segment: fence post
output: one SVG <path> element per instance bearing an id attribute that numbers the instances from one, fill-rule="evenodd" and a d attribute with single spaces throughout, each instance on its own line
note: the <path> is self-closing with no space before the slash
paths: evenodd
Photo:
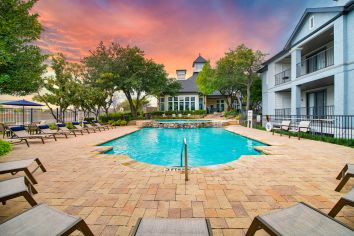
<path id="1" fill-rule="evenodd" d="M 56 116 L 57 124 L 59 121 L 59 111 L 57 107 L 56 109 Z"/>
<path id="2" fill-rule="evenodd" d="M 184 139 L 184 152 L 185 156 L 184 154 L 185 158 L 185 181 L 188 181 L 188 161 L 187 150 L 187 146 L 186 139 Z"/>
<path id="3" fill-rule="evenodd" d="M 32 125 L 33 121 L 33 108 L 31 108 L 30 111 L 30 122 Z"/>

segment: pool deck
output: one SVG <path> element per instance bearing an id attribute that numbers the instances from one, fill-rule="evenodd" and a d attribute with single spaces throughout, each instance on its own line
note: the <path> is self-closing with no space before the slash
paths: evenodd
<path id="1" fill-rule="evenodd" d="M 16 145 L 9 155 L 0 159 L 4 161 L 39 157 L 49 171 L 45 173 L 38 171 L 34 174 L 39 183 L 35 186 L 39 193 L 33 197 L 40 203 L 45 203 L 70 214 L 82 216 L 96 235 L 128 235 L 139 217 L 187 218 L 194 217 L 210 217 L 214 235 L 244 235 L 256 215 L 291 205 L 299 201 L 303 201 L 327 213 L 342 195 L 350 190 L 354 185 L 354 180 L 350 180 L 340 194 L 334 191 L 338 182 L 335 178 L 346 162 L 354 162 L 354 149 L 342 146 L 308 140 L 300 140 L 272 134 L 268 132 L 236 126 L 227 126 L 228 130 L 272 145 L 260 148 L 269 155 L 245 156 L 238 160 L 225 165 L 194 169 L 190 175 L 190 180 L 186 184 L 182 173 L 175 171 L 166 171 L 162 168 L 136 162 L 125 156 L 106 155 L 99 153 L 104 149 L 95 145 L 135 131 L 138 126 L 127 126 L 108 131 L 65 139 L 48 140 L 45 145 L 31 140 L 31 147 L 27 149 L 26 145 Z M 7 202 L 5 206 L 0 205 L 0 220 L 28 208 L 29 204 L 21 197 Z M 336 218 L 354 228 L 354 208 L 345 207 Z M 12 176 L 0 175 L 1 180 Z M 260 230 L 257 235 L 266 234 Z"/>

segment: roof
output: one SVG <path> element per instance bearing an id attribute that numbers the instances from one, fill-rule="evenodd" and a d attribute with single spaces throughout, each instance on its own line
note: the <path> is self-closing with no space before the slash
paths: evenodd
<path id="1" fill-rule="evenodd" d="M 295 28 L 287 42 L 282 50 L 272 57 L 263 63 L 263 65 L 267 65 L 273 61 L 281 57 L 287 53 L 291 48 L 291 43 L 294 38 L 303 25 L 305 20 L 309 14 L 314 13 L 339 12 L 338 13 L 338 15 L 334 17 L 317 30 L 316 30 L 309 35 L 307 37 L 315 33 L 319 30 L 326 25 L 331 22 L 339 16 L 345 13 L 354 9 L 354 0 L 351 0 L 344 6 L 329 7 L 311 8 L 307 8 L 304 12 L 298 23 Z M 263 68 L 258 72 L 262 72 L 268 69 L 263 67 Z M 300 43 L 303 39 L 299 41 Z"/>
<path id="2" fill-rule="evenodd" d="M 194 73 L 192 76 L 187 79 L 183 80 L 177 80 L 181 85 L 181 89 L 180 89 L 179 93 L 199 93 L 199 90 L 196 83 L 196 80 L 198 73 Z M 221 96 L 221 95 L 218 91 L 214 91 L 211 95 L 216 96 Z"/>
<path id="3" fill-rule="evenodd" d="M 194 66 L 194 64 L 197 63 L 206 63 L 207 62 L 205 58 L 203 58 L 199 53 L 199 55 L 194 61 L 192 65 L 193 68 Z"/>

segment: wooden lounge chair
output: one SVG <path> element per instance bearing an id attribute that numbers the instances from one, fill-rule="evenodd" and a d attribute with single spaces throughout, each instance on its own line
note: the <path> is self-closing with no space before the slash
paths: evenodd
<path id="1" fill-rule="evenodd" d="M 10 173 L 13 175 L 21 171 L 24 171 L 26 175 L 33 184 L 37 184 L 38 183 L 34 177 L 33 174 L 39 167 L 43 172 L 47 172 L 45 168 L 38 158 L 34 158 L 36 159 L 21 160 L 17 161 L 4 162 L 0 163 L 0 174 L 3 174 Z M 29 166 L 34 162 L 36 162 L 37 166 L 32 172 L 29 170 Z"/>
<path id="2" fill-rule="evenodd" d="M 8 128 L 4 123 L 0 123 L 0 131 L 3 135 L 3 138 L 5 138 L 5 136 L 8 137 L 11 135 L 11 132 Z"/>
<path id="3" fill-rule="evenodd" d="M 300 141 L 300 134 L 301 132 L 305 132 L 306 133 L 310 131 L 310 125 L 311 121 L 300 121 L 300 122 L 297 128 L 293 129 L 289 129 L 289 137 L 289 139 L 291 135 L 290 134 L 293 133 L 298 133 L 298 138 Z"/>
<path id="4" fill-rule="evenodd" d="M 75 129 L 83 131 L 85 131 L 89 134 L 90 133 L 89 129 L 84 127 L 80 126 L 80 122 L 72 122 L 72 124 L 75 128 Z"/>
<path id="5" fill-rule="evenodd" d="M 25 129 L 23 126 L 16 126 L 14 127 L 10 127 L 11 132 L 12 130 L 13 137 L 20 138 L 24 138 L 28 140 L 29 139 L 41 139 L 41 140 L 44 145 L 44 138 L 54 138 L 55 141 L 57 141 L 56 136 L 55 134 L 29 134 Z"/>
<path id="6" fill-rule="evenodd" d="M 93 124 L 98 127 L 100 128 L 109 130 L 109 128 L 112 128 L 113 130 L 113 126 L 108 125 L 110 124 L 105 124 L 105 125 L 100 123 L 97 121 L 93 121 Z"/>
<path id="7" fill-rule="evenodd" d="M 159 236 L 170 235 L 168 236 L 181 235 L 196 236 L 213 235 L 212 232 L 209 220 L 203 218 L 181 219 L 175 219 L 153 218 L 139 218 L 137 223 L 132 232 L 131 236 L 140 236 L 144 235 L 155 236 Z"/>
<path id="8" fill-rule="evenodd" d="M 3 140 L 8 142 L 12 144 L 15 144 L 22 143 L 23 140 L 29 148 L 30 146 L 28 140 L 25 138 L 6 138 L 4 139 Z"/>
<path id="9" fill-rule="evenodd" d="M 38 193 L 31 183 L 26 177 L 22 176 L 11 179 L 0 181 L 0 203 L 1 201 L 4 206 L 6 203 L 6 201 L 15 198 L 22 196 L 28 201 L 31 206 L 33 206 L 37 205 L 37 202 L 33 199 L 32 194 L 36 194 Z"/>
<path id="10" fill-rule="evenodd" d="M 341 190 L 351 177 L 354 177 L 354 164 L 346 164 L 339 174 L 338 175 L 336 179 L 339 180 L 341 180 L 335 190 L 335 191 L 340 192 Z"/>
<path id="11" fill-rule="evenodd" d="M 86 121 L 83 122 L 84 127 L 90 130 L 93 130 L 95 133 L 97 129 L 100 133 L 101 131 L 100 127 L 94 126 L 93 126 Z"/>
<path id="12" fill-rule="evenodd" d="M 71 134 L 73 134 L 76 138 L 76 132 L 78 132 L 82 135 L 83 135 L 83 131 L 82 130 L 74 129 L 69 129 L 64 125 L 66 124 L 60 123 L 55 124 L 57 125 L 58 129 L 68 133 Z"/>
<path id="13" fill-rule="evenodd" d="M 341 198 L 331 210 L 328 214 L 329 216 L 334 217 L 335 217 L 344 206 L 348 205 L 354 207 L 354 187 L 352 190 L 343 196 Z"/>
<path id="14" fill-rule="evenodd" d="M 354 235 L 354 230 L 350 227 L 314 208 L 302 202 L 300 202 L 292 206 L 280 210 L 276 210 L 266 214 L 255 217 L 251 225 L 246 234 L 246 236 L 254 235 L 259 229 L 264 229 L 269 235 L 312 235 Z"/>
<path id="15" fill-rule="evenodd" d="M 66 139 L 67 137 L 68 139 L 68 134 L 70 133 L 60 130 L 51 130 L 48 125 L 36 125 L 37 127 L 41 132 L 41 133 L 46 134 L 60 135 L 64 135 Z"/>
<path id="16" fill-rule="evenodd" d="M 59 211 L 44 204 L 39 204 L 7 220 L 0 225 L 0 229 L 1 235 L 10 235 L 14 236 L 27 235 L 68 235 L 76 230 L 80 230 L 84 235 L 89 236 L 93 236 L 93 234 L 83 219 L 73 216 L 67 214 Z"/>
<path id="17" fill-rule="evenodd" d="M 279 126 L 280 127 L 273 127 L 272 130 L 272 134 L 274 135 L 275 130 L 278 130 L 283 131 L 281 130 L 288 131 L 289 131 L 291 123 L 292 122 L 288 120 L 284 120 Z M 282 136 L 282 133 L 280 132 L 280 136 Z"/>

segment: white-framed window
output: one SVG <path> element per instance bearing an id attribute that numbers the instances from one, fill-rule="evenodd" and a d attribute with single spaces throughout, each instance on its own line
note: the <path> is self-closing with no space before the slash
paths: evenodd
<path id="1" fill-rule="evenodd" d="M 309 19 L 309 29 L 312 30 L 314 28 L 315 24 L 314 20 L 314 16 L 311 16 Z"/>

